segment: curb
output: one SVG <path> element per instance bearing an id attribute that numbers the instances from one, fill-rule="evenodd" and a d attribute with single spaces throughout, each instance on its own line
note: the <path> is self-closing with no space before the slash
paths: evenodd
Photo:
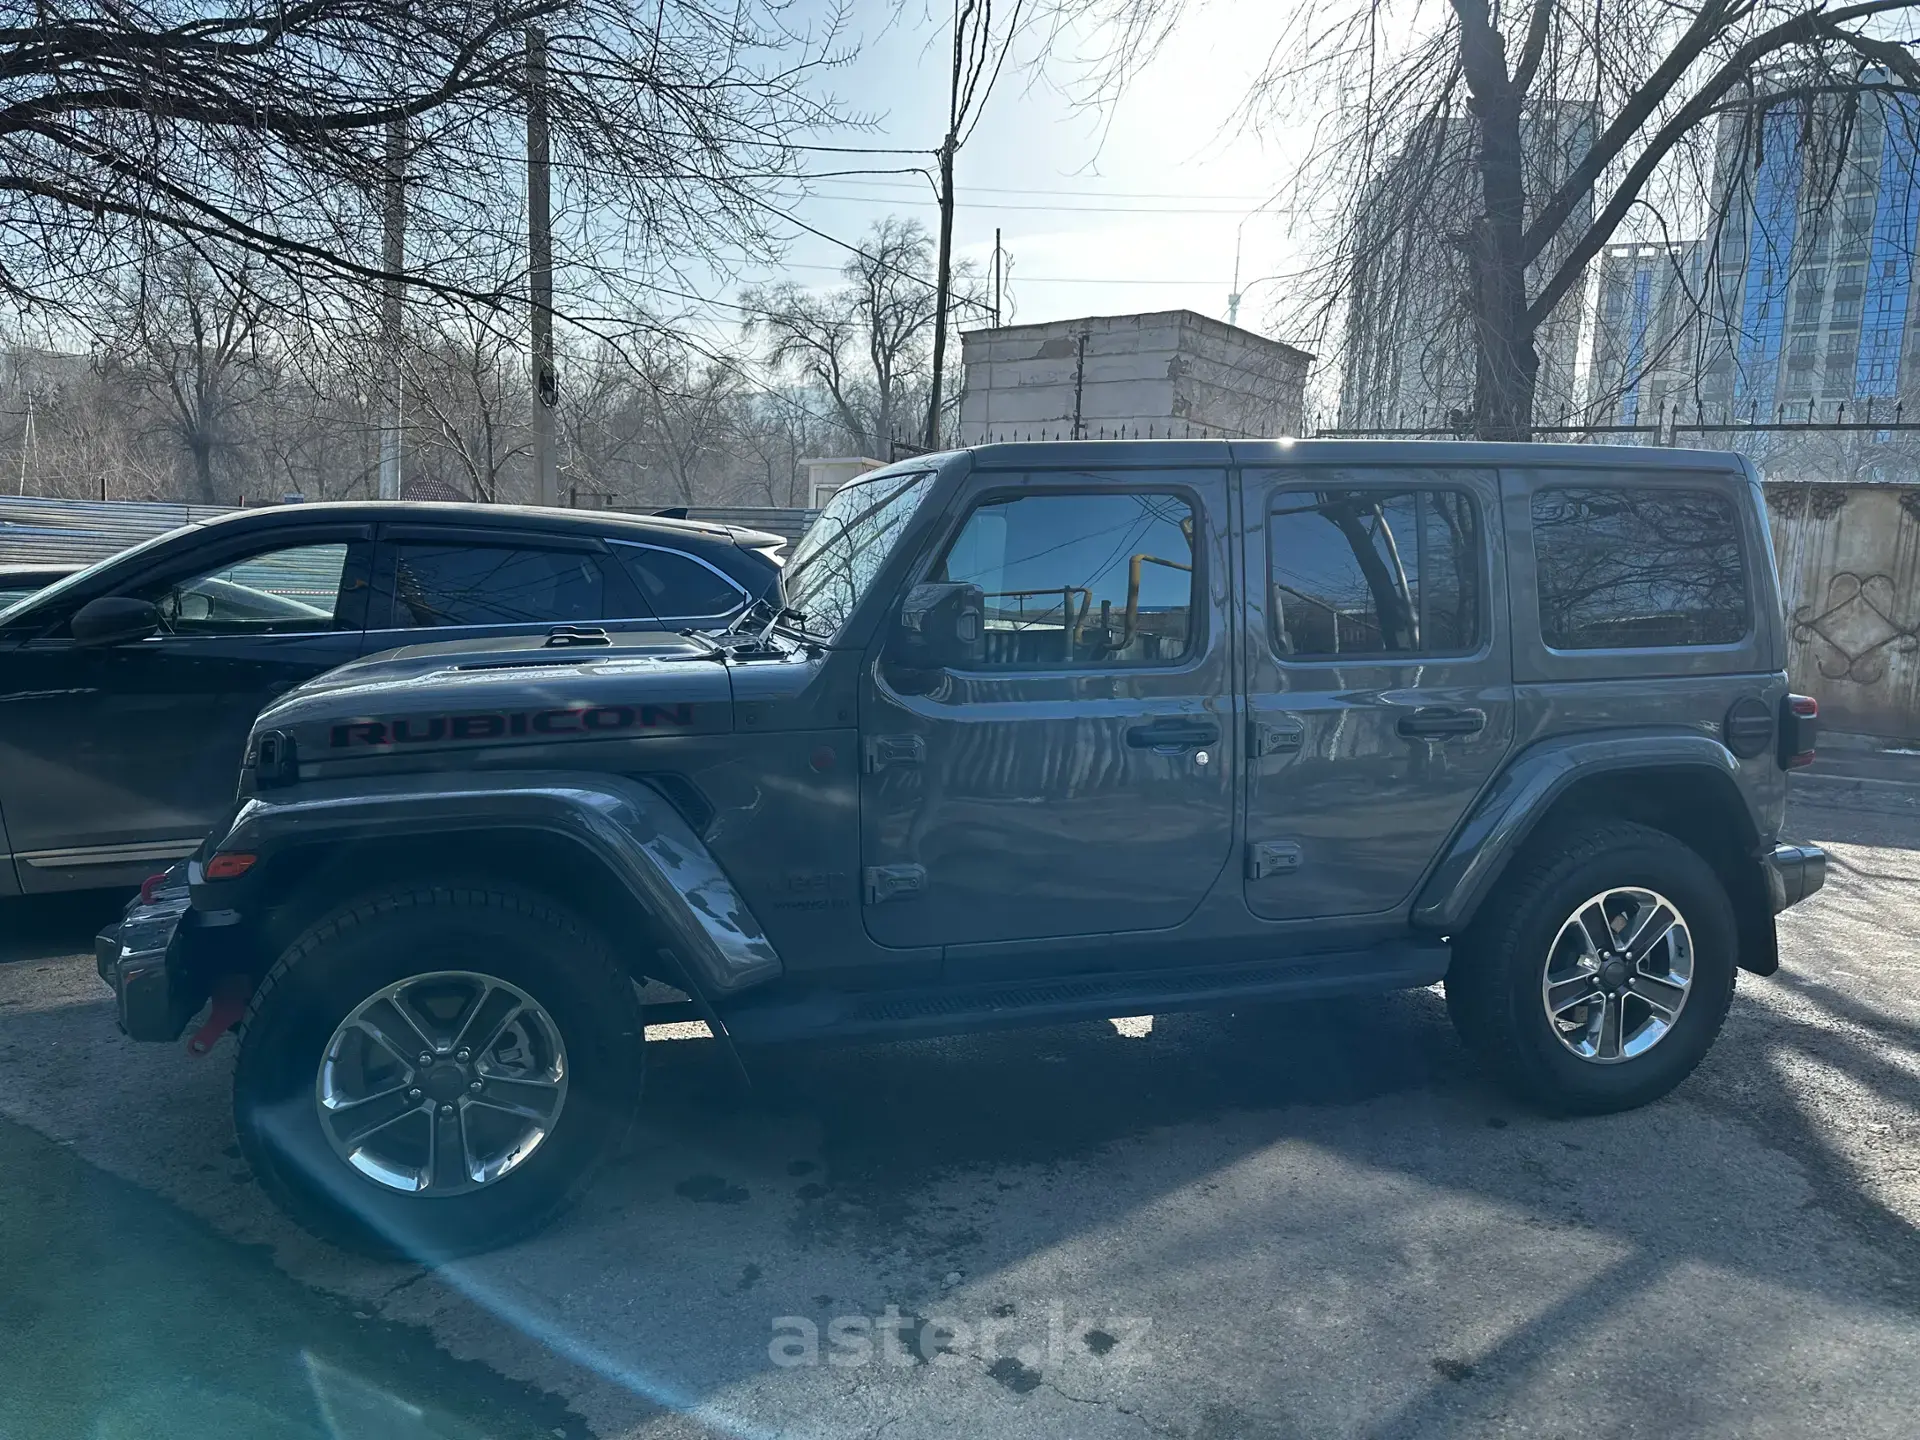
<path id="1" fill-rule="evenodd" d="M 1789 799 L 1828 806 L 1844 806 L 1848 808 L 1884 813 L 1905 814 L 1920 812 L 1920 782 L 1812 774 L 1794 774 L 1789 779 Z"/>

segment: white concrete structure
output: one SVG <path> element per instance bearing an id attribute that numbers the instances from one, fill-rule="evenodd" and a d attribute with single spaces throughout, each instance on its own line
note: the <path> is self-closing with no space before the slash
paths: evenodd
<path id="1" fill-rule="evenodd" d="M 836 490 L 861 475 L 882 467 L 884 462 L 863 456 L 800 459 L 799 464 L 805 476 L 809 508 L 819 509 Z"/>
<path id="2" fill-rule="evenodd" d="M 1313 359 L 1307 352 L 1188 310 L 1089 318 L 975 331 L 962 335 L 965 387 L 960 407 L 959 442 L 964 445 L 1013 440 L 1296 435 L 1300 426 L 1306 373 Z"/>

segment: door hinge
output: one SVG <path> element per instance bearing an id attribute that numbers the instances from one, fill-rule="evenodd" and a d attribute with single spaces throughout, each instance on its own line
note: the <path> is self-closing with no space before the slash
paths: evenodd
<path id="1" fill-rule="evenodd" d="M 1300 845 L 1294 841 L 1279 840 L 1254 842 L 1249 847 L 1247 865 L 1247 878 L 1257 880 L 1296 872 L 1302 867 L 1303 855 Z"/>
<path id="2" fill-rule="evenodd" d="M 925 867 L 916 864 L 867 867 L 864 874 L 866 903 L 876 905 L 896 900 L 916 897 L 925 892 L 927 877 Z"/>
<path id="3" fill-rule="evenodd" d="M 1297 753 L 1303 748 L 1305 725 L 1298 717 L 1288 715 L 1267 719 L 1255 719 L 1250 722 L 1249 750 L 1255 759 L 1269 755 Z"/>
<path id="4" fill-rule="evenodd" d="M 872 736 L 865 739 L 863 751 L 863 770 L 871 775 L 894 765 L 918 765 L 925 760 L 925 738 L 917 734 Z"/>

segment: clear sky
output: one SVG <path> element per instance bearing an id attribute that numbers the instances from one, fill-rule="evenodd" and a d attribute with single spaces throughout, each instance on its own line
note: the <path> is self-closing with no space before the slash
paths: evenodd
<path id="1" fill-rule="evenodd" d="M 1018 323 L 1181 307 L 1225 319 L 1238 229 L 1243 234 L 1242 284 L 1283 268 L 1296 250 L 1284 215 L 1254 212 L 1272 197 L 1286 168 L 1286 135 L 1257 135 L 1239 123 L 1245 92 L 1266 51 L 1258 5 L 1201 4 L 1112 109 L 1098 114 L 1079 107 L 1055 84 L 1008 66 L 957 166 L 956 252 L 988 266 L 997 225 L 1012 259 L 1009 294 Z M 852 21 L 860 57 L 827 83 L 848 105 L 878 118 L 874 131 L 833 141 L 933 149 L 939 142 L 947 107 L 946 24 L 878 0 L 858 0 Z M 809 225 L 850 242 L 888 213 L 917 216 L 932 230 L 938 218 L 929 183 L 916 175 L 822 179 L 793 212 Z M 831 285 L 846 253 L 818 237 L 796 234 L 788 276 L 803 284 Z M 1272 283 L 1247 287 L 1239 321 L 1263 330 L 1284 289 Z M 923 163 L 907 156 L 852 161 L 877 167 Z M 818 169 L 841 168 L 844 157 L 820 155 Z M 1064 83 L 1071 73 L 1057 66 L 1052 75 Z"/>

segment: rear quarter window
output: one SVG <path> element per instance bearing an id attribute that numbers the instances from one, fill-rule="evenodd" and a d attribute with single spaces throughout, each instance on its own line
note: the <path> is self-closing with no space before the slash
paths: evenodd
<path id="1" fill-rule="evenodd" d="M 738 584 L 707 562 L 673 549 L 619 541 L 614 551 L 656 616 L 665 619 L 719 617 L 738 609 L 748 599 Z"/>
<path id="2" fill-rule="evenodd" d="M 1737 510 L 1726 494 L 1705 488 L 1599 484 L 1540 488 L 1531 497 L 1541 637 L 1553 649 L 1576 650 L 1722 645 L 1742 641 L 1751 625 L 1747 567 Z"/>

